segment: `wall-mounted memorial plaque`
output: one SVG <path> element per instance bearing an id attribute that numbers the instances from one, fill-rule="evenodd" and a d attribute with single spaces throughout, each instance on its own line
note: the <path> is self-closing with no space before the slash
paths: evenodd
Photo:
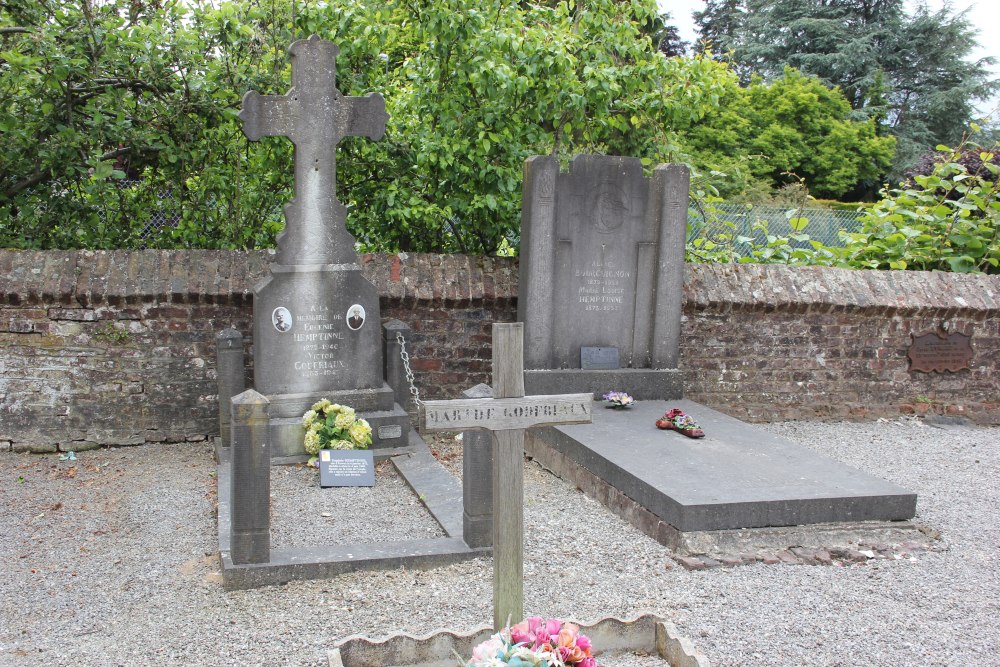
<path id="1" fill-rule="evenodd" d="M 928 332 L 920 335 L 911 334 L 912 341 L 908 353 L 911 371 L 926 372 L 956 372 L 963 369 L 970 369 L 973 352 L 971 344 L 971 335 L 960 333 Z"/>
<path id="2" fill-rule="evenodd" d="M 581 368 L 587 370 L 614 370 L 620 368 L 620 360 L 619 349 L 616 347 L 589 347 L 585 346 L 581 348 Z"/>
<path id="3" fill-rule="evenodd" d="M 369 450 L 319 450 L 320 487 L 374 486 L 375 482 L 373 458 L 373 452 Z"/>

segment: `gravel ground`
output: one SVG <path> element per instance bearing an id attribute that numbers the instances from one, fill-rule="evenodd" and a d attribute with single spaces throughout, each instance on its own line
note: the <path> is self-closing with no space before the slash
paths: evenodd
<path id="1" fill-rule="evenodd" d="M 400 631 L 422 634 L 442 626 L 469 631 L 491 619 L 491 560 L 481 559 L 427 572 L 405 570 L 350 574 L 330 581 L 302 582 L 250 591 L 224 592 L 217 564 L 214 463 L 207 444 L 155 445 L 80 453 L 77 461 L 60 461 L 56 455 L 0 454 L 0 559 L 0 665 L 325 665 L 325 653 L 334 641 L 355 633 L 377 638 Z M 626 618 L 650 610 L 674 622 L 715 665 L 1000 665 L 1000 428 L 931 427 L 915 419 L 865 424 L 783 423 L 764 427 L 919 493 L 918 520 L 942 532 L 940 546 L 912 561 L 876 561 L 850 566 L 759 565 L 695 572 L 672 566 L 669 552 L 534 463 L 525 464 L 525 612 L 590 621 L 607 614 Z M 337 539 L 362 540 L 433 536 L 437 528 L 389 466 L 382 466 L 375 489 L 317 490 L 306 469 L 282 468 L 273 473 L 275 544 L 288 546 Z M 460 447 L 448 441 L 437 444 L 438 457 L 452 470 L 460 469 Z M 648 657 L 616 656 L 608 667 L 650 667 L 661 663 Z"/>

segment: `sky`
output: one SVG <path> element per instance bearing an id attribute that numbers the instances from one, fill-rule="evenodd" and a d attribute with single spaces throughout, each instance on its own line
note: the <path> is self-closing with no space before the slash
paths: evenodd
<path id="1" fill-rule="evenodd" d="M 979 41 L 982 48 L 973 56 L 977 57 L 992 56 L 999 62 L 992 67 L 995 75 L 1000 78 L 1000 41 L 995 39 L 995 27 L 1000 24 L 1000 0 L 952 0 L 951 5 L 955 11 L 967 9 L 972 24 L 980 30 Z M 693 20 L 691 16 L 692 12 L 704 9 L 704 0 L 658 0 L 661 10 L 670 12 L 683 40 L 693 42 L 697 36 Z M 981 107 L 982 114 L 990 113 L 1000 103 L 1000 99 L 995 98 Z M 944 0 L 926 0 L 931 11 L 937 10 L 944 4 Z M 906 0 L 909 10 L 918 3 L 913 0 Z"/>

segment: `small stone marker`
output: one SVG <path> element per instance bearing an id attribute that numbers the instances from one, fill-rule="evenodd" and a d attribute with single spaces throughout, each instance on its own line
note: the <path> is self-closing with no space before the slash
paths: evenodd
<path id="1" fill-rule="evenodd" d="M 588 370 L 612 370 L 620 368 L 620 356 L 618 348 L 614 347 L 581 347 L 581 369 Z"/>
<path id="2" fill-rule="evenodd" d="M 957 332 L 949 334 L 934 331 L 918 335 L 911 334 L 912 342 L 907 354 L 910 360 L 910 370 L 927 373 L 934 372 L 957 372 L 963 369 L 970 369 L 973 353 L 971 342 L 972 336 Z"/>
<path id="3" fill-rule="evenodd" d="M 516 622 L 523 618 L 523 493 L 524 429 L 532 427 L 591 423 L 593 398 L 590 394 L 524 396 L 523 365 L 523 324 L 493 324 L 493 389 L 495 398 L 425 401 L 421 409 L 421 422 L 426 430 L 484 429 L 493 432 L 493 485 L 494 629 L 501 629 L 509 618 Z"/>
<path id="4" fill-rule="evenodd" d="M 245 391 L 244 358 L 243 339 L 241 333 L 232 327 L 219 333 L 216 338 L 218 391 L 220 412 L 220 438 L 222 447 L 229 447 L 232 441 L 231 428 L 231 398 Z"/>

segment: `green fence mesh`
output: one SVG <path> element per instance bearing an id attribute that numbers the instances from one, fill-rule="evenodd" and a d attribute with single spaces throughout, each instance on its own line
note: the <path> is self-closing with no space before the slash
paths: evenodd
<path id="1" fill-rule="evenodd" d="M 735 237 L 743 236 L 752 238 L 761 243 L 765 241 L 765 231 L 755 228 L 761 220 L 766 222 L 768 233 L 780 236 L 785 236 L 795 233 L 789 220 L 795 218 L 806 218 L 808 222 L 802 231 L 812 239 L 828 246 L 843 246 L 844 242 L 840 236 L 839 231 L 855 232 L 860 229 L 860 213 L 853 211 L 842 211 L 819 208 L 792 209 L 734 204 L 717 204 L 708 209 L 695 206 L 689 210 L 688 227 L 688 241 L 701 237 L 713 239 L 722 234 L 731 234 Z M 727 223 L 733 223 L 731 228 Z"/>

